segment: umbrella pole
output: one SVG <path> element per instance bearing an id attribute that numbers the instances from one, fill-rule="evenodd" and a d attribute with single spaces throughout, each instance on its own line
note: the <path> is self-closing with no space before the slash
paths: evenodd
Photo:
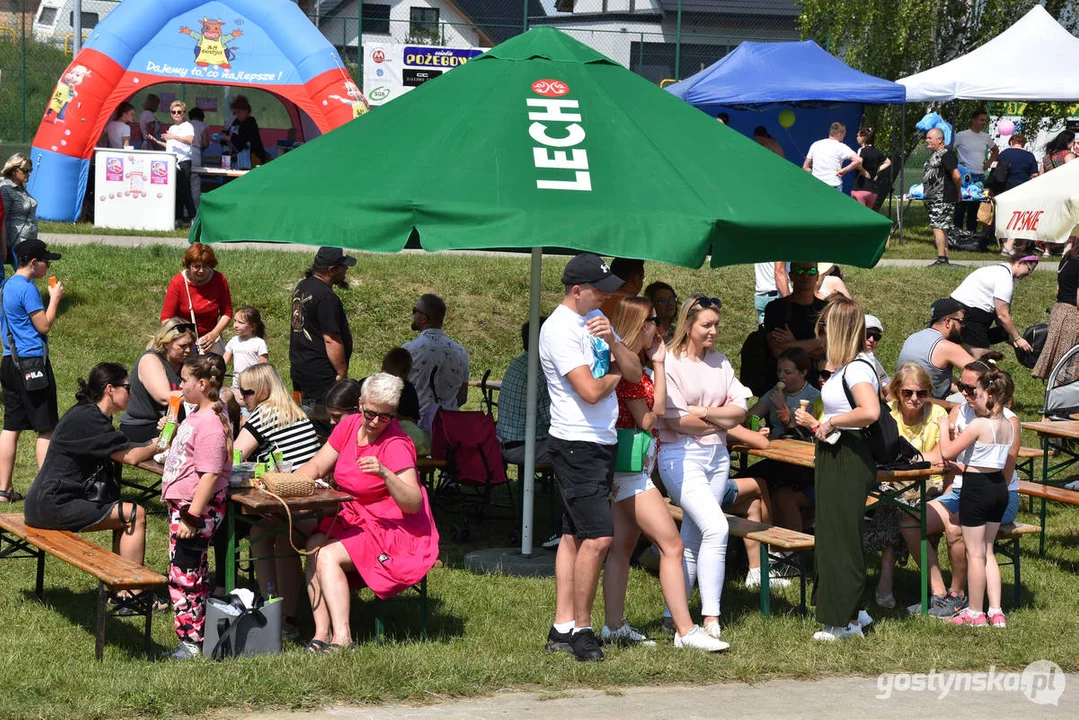
<path id="1" fill-rule="evenodd" d="M 905 147 L 905 134 L 906 104 L 903 103 L 901 113 L 901 130 L 899 144 L 899 155 L 900 167 L 899 171 L 900 185 L 898 199 L 897 215 L 899 239 L 899 245 L 903 244 L 904 197 L 906 156 Z"/>
<path id="2" fill-rule="evenodd" d="M 542 248 L 534 247 L 531 254 L 528 355 L 526 406 L 525 449 L 525 459 L 521 481 L 522 507 L 521 554 L 527 557 L 531 556 L 533 551 L 533 532 L 536 428 L 537 420 L 539 355 L 538 350 L 542 264 Z"/>

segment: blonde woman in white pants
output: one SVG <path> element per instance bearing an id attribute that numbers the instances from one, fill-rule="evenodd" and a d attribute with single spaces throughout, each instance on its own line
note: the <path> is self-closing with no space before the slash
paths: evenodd
<path id="1" fill-rule="evenodd" d="M 745 418 L 751 391 L 739 382 L 727 357 L 715 349 L 721 300 L 695 295 L 682 304 L 675 333 L 666 358 L 667 400 L 666 412 L 660 426 L 660 446 L 658 462 L 661 477 L 672 499 L 684 511 L 681 535 L 684 545 L 684 567 L 688 594 L 695 582 L 699 585 L 703 628 L 713 638 L 720 638 L 720 602 L 725 572 L 725 555 L 729 531 L 727 519 L 721 508 L 728 478 L 730 461 L 726 446 L 726 430 L 740 424 Z"/>

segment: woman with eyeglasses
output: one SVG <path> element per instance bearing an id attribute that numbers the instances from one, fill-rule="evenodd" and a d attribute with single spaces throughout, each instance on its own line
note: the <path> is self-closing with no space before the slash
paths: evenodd
<path id="1" fill-rule="evenodd" d="M 945 585 L 941 571 L 935 542 L 928 543 L 928 571 L 931 591 L 929 615 L 949 619 L 966 607 L 967 558 L 959 518 L 959 506 L 965 466 L 961 459 L 956 461 L 942 461 L 941 466 L 945 479 L 954 474 L 951 484 L 941 496 L 927 503 L 930 512 L 926 513 L 926 533 L 929 538 L 945 535 L 952 574 L 950 586 Z M 957 436 L 977 416 L 975 408 L 975 395 L 978 384 L 1003 356 L 999 353 L 992 351 L 982 358 L 969 363 L 963 368 L 957 385 L 965 401 L 952 409 L 949 415 L 951 435 Z M 1014 523 L 1019 507 L 1019 481 L 1015 466 L 1020 445 L 1021 423 L 1012 410 L 1005 408 L 1003 414 L 1012 426 L 1012 446 L 1003 475 L 1008 479 L 1008 502 L 1001 524 Z M 920 527 L 912 518 L 902 521 L 902 533 L 911 554 L 918 563 L 920 559 Z"/>
<path id="2" fill-rule="evenodd" d="M 942 406 L 928 402 L 933 386 L 929 373 L 917 362 L 908 362 L 901 366 L 889 385 L 888 396 L 894 398 L 889 404 L 890 413 L 896 421 L 901 436 L 907 439 L 926 461 L 940 467 L 942 462 L 939 446 L 940 434 L 936 421 L 949 415 Z M 896 606 L 893 590 L 894 571 L 897 563 L 905 565 L 908 549 L 899 529 L 901 522 L 909 516 L 893 504 L 876 510 L 871 532 L 866 536 L 866 550 L 882 552 L 881 569 L 876 591 L 876 602 L 878 606 L 891 609 Z M 926 480 L 927 492 L 932 496 L 938 496 L 943 492 L 944 477 L 937 473 Z M 903 502 L 911 506 L 917 506 L 919 493 L 915 490 L 912 494 L 905 496 Z"/>
<path id="3" fill-rule="evenodd" d="M 120 419 L 120 430 L 130 441 L 142 443 L 158 435 L 158 421 L 166 414 L 170 399 L 179 394 L 181 383 L 180 372 L 184 362 L 191 354 L 195 344 L 195 326 L 184 318 L 175 317 L 167 320 L 162 324 L 134 365 L 131 376 L 130 400 Z"/>
<path id="4" fill-rule="evenodd" d="M 979 268 L 970 273 L 951 294 L 951 298 L 963 305 L 966 319 L 961 332 L 962 343 L 968 348 L 975 359 L 983 356 L 992 345 L 1006 340 L 1017 350 L 1032 352 L 1032 348 L 1015 326 L 1010 314 L 1010 310 L 1016 281 L 1027 277 L 1037 267 L 1039 259 L 1028 246 L 1016 243 L 1017 250 L 1013 252 L 1009 262 Z"/>
<path id="5" fill-rule="evenodd" d="M 727 519 L 721 508 L 728 480 L 730 460 L 726 445 L 726 431 L 744 422 L 752 392 L 739 382 L 727 357 L 715 348 L 721 304 L 719 299 L 696 295 L 684 302 L 680 310 L 675 335 L 665 359 L 667 390 L 666 411 L 660 424 L 658 465 L 663 482 L 672 500 L 683 509 L 681 533 L 684 546 L 684 567 L 687 595 L 695 582 L 699 585 L 703 629 L 711 638 L 720 639 L 720 604 L 725 574 L 725 557 L 729 531 Z"/>
<path id="6" fill-rule="evenodd" d="M 869 490 L 876 485 L 877 467 L 862 430 L 877 421 L 880 415 L 879 384 L 874 368 L 864 353 L 866 342 L 864 311 L 856 301 L 838 295 L 828 302 L 817 323 L 817 334 L 824 337 L 828 363 L 834 370 L 822 389 L 824 415 L 820 421 L 800 408 L 796 411 L 796 422 L 812 429 L 818 441 L 815 454 L 816 544 L 817 569 L 816 596 L 816 619 L 826 627 L 812 636 L 817 641 L 832 641 L 862 636 L 862 627 L 873 621 L 861 608 L 866 572 L 862 543 L 863 518 Z"/>
<path id="7" fill-rule="evenodd" d="M 313 425 L 288 392 L 275 368 L 267 363 L 259 363 L 244 370 L 239 374 L 238 392 L 244 406 L 251 413 L 236 437 L 233 448 L 245 460 L 268 463 L 274 461 L 273 453 L 278 452 L 289 470 L 312 460 L 321 446 Z M 272 534 L 268 531 L 252 542 L 252 553 L 256 558 L 256 572 L 260 588 L 265 596 L 273 587 L 282 598 L 284 622 L 282 630 L 287 637 L 296 633 L 296 614 L 301 583 L 301 565 L 299 555 L 293 550 L 286 533 Z M 285 524 L 281 523 L 279 529 L 287 532 Z"/>
<path id="8" fill-rule="evenodd" d="M 182 259 L 182 269 L 171 280 L 167 288 L 160 315 L 161 323 L 173 317 L 185 318 L 195 325 L 197 332 L 197 353 L 213 352 L 224 357 L 226 348 L 220 337 L 231 321 L 234 314 L 230 287 L 226 278 L 217 268 L 218 260 L 212 247 L 196 242 L 187 247 Z"/>
<path id="9" fill-rule="evenodd" d="M 3 226 L 0 238 L 0 258 L 11 262 L 16 270 L 15 247 L 22 241 L 38 238 L 37 202 L 26 189 L 26 184 L 32 171 L 33 165 L 29 157 L 21 153 L 15 153 L 4 163 L 0 185 L 0 197 L 3 207 Z"/>
<path id="10" fill-rule="evenodd" d="M 155 144 L 176 156 L 176 199 L 175 218 L 177 226 L 184 224 L 184 213 L 186 210 L 188 223 L 195 218 L 196 212 L 191 192 L 191 182 L 192 162 L 196 132 L 193 125 L 185 119 L 187 108 L 182 100 L 174 100 L 170 106 L 170 113 L 173 123 L 159 138 L 150 135 L 149 139 Z"/>
<path id="11" fill-rule="evenodd" d="M 308 550 L 319 550 L 307 563 L 307 586 L 315 623 L 315 634 L 305 649 L 312 654 L 353 645 L 349 621 L 351 587 L 367 585 L 381 599 L 388 598 L 420 582 L 437 561 L 439 537 L 425 490 L 418 480 L 415 448 L 395 419 L 404 381 L 381 371 L 368 377 L 362 387 L 360 413 L 344 417 L 331 434 L 327 445 L 297 471 L 309 477 L 326 477 L 332 470 L 337 488 L 354 496 L 343 504 L 337 517 L 322 519 L 308 539 Z"/>
<path id="12" fill-rule="evenodd" d="M 664 282 L 656 281 L 648 285 L 644 291 L 644 295 L 650 300 L 654 307 L 655 315 L 659 317 L 657 324 L 657 333 L 664 342 L 669 343 L 673 338 L 675 327 L 675 322 L 679 307 L 677 295 L 673 287 Z"/>
<path id="13" fill-rule="evenodd" d="M 87 483 L 93 476 L 113 477 L 113 461 L 133 465 L 149 460 L 158 450 L 155 443 L 135 444 L 112 426 L 112 416 L 128 406 L 131 385 L 125 367 L 115 363 L 100 363 L 91 369 L 87 380 L 79 379 L 75 405 L 65 413 L 57 425 L 44 460 L 27 496 L 23 510 L 28 527 L 85 532 L 113 530 L 113 550 L 126 559 L 139 565 L 144 563 L 146 521 L 144 508 L 132 502 L 109 498 L 87 498 Z"/>

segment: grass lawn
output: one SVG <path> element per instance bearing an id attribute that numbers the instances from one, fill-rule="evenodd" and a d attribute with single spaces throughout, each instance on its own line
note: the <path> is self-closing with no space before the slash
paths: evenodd
<path id="1" fill-rule="evenodd" d="M 353 630 L 361 644 L 357 653 L 308 658 L 295 646 L 278 657 L 181 664 L 146 661 L 141 654 L 141 620 L 111 620 L 104 663 L 92 661 L 96 582 L 59 561 L 47 560 L 44 605 L 33 597 L 34 562 L 5 561 L 0 572 L 0 674 L 6 685 L 0 718 L 29 718 L 199 715 L 215 709 L 306 708 L 333 703 L 371 703 L 403 699 L 424 702 L 509 688 L 561 688 L 842 675 L 937 669 L 1020 669 L 1036 659 L 1052 659 L 1069 672 L 1079 668 L 1079 629 L 1074 600 L 1079 592 L 1079 519 L 1065 508 L 1051 505 L 1047 557 L 1036 557 L 1037 537 L 1024 540 L 1025 607 L 1009 611 L 1008 630 L 975 632 L 869 607 L 879 620 L 867 640 L 823 646 L 809 639 L 817 624 L 796 615 L 797 587 L 778 592 L 771 622 L 761 621 L 757 594 L 743 588 L 744 563 L 735 540 L 724 598 L 725 634 L 733 648 L 719 658 L 674 650 L 667 641 L 655 648 L 612 649 L 606 663 L 585 665 L 541 652 L 554 604 L 554 580 L 478 576 L 461 569 L 463 553 L 476 546 L 507 545 L 519 529 L 513 521 L 490 521 L 474 530 L 470 545 L 452 543 L 449 528 L 460 520 L 454 509 L 436 509 L 445 567 L 430 574 L 431 639 L 419 641 L 418 604 L 405 596 L 390 603 L 389 644 L 375 646 L 369 594 L 353 604 Z M 447 331 L 471 351 L 473 378 L 491 367 L 496 378 L 519 351 L 519 325 L 528 310 L 528 259 L 452 255 L 364 256 L 350 275 L 351 287 L 342 293 L 356 341 L 351 374 L 360 378 L 376 368 L 385 350 L 410 338 L 410 310 L 418 294 L 434 290 L 448 301 Z M 100 360 L 120 361 L 130 366 L 153 331 L 167 283 L 179 266 L 180 251 L 162 247 L 142 248 L 68 247 L 53 269 L 69 289 L 50 341 L 63 409 L 72 404 L 76 378 Z M 879 356 L 892 367 L 904 336 L 925 325 L 930 301 L 948 293 L 965 275 L 961 269 L 883 268 L 847 272 L 850 290 L 886 325 Z M 219 257 L 237 303 L 258 306 L 267 322 L 271 359 L 287 378 L 287 335 L 290 293 L 312 256 L 282 251 L 237 251 L 221 247 Z M 666 279 L 684 296 L 697 289 L 724 298 L 719 346 L 736 360 L 741 341 L 754 325 L 751 268 L 687 270 L 650 262 L 647 280 Z M 658 582 L 642 570 L 632 572 L 627 613 L 631 622 L 657 635 L 663 605 Z M 1018 285 L 1014 313 L 1020 328 L 1042 319 L 1055 291 L 1054 274 L 1038 273 Z M 1042 386 L 1010 358 L 1005 366 L 1016 374 L 1020 417 L 1034 419 L 1042 399 Z M 147 565 L 162 571 L 166 568 L 166 526 L 161 515 L 150 517 Z M 564 258 L 545 260 L 542 311 L 549 312 L 560 299 L 559 277 Z M 15 486 L 25 493 L 35 473 L 31 441 L 22 439 Z M 897 572 L 897 597 L 904 606 L 917 600 L 917 573 L 913 564 Z M 170 615 L 154 618 L 153 637 L 160 651 L 176 645 Z M 536 502 L 537 539 L 549 534 L 546 497 Z M 1011 599 L 1010 567 L 1005 569 L 1005 598 Z M 599 598 L 594 625 L 603 624 Z M 875 557 L 867 594 L 875 583 Z"/>

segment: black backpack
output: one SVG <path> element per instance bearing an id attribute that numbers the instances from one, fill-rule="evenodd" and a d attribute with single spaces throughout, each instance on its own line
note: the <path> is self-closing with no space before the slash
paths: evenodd
<path id="1" fill-rule="evenodd" d="M 1007 180 L 1010 170 L 1010 163 L 1006 161 L 996 160 L 991 166 L 983 181 L 983 187 L 996 192 L 1003 192 L 1007 184 Z"/>
<path id="2" fill-rule="evenodd" d="M 767 343 L 768 331 L 761 324 L 757 330 L 750 333 L 745 340 L 740 351 L 740 362 L 739 381 L 753 392 L 755 396 L 760 397 L 775 385 L 776 379 L 775 364 Z M 791 315 L 790 301 L 783 299 L 786 312 L 786 320 L 785 324 L 789 322 Z"/>
<path id="3" fill-rule="evenodd" d="M 898 424 L 884 400 L 878 395 L 878 401 L 880 405 L 880 414 L 878 420 L 861 431 L 879 468 L 894 469 L 911 469 L 929 467 L 929 462 L 914 463 L 914 458 L 920 458 L 920 453 L 899 433 Z M 858 407 L 846 379 L 844 371 L 842 380 L 843 388 L 851 408 Z M 861 358 L 856 358 L 853 362 L 862 362 L 869 366 L 874 375 L 876 371 L 870 362 Z"/>

